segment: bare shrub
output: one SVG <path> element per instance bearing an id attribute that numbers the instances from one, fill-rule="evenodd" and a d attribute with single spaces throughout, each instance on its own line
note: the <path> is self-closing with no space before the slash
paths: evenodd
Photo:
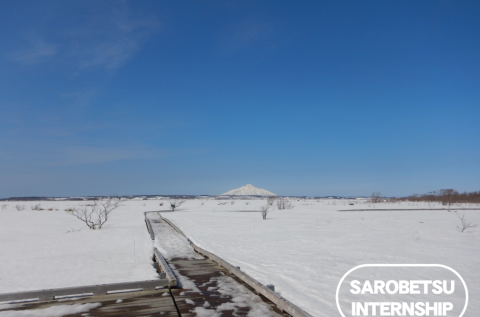
<path id="1" fill-rule="evenodd" d="M 281 198 L 283 199 L 277 199 L 276 201 L 276 205 L 279 210 L 290 209 L 294 208 L 294 205 L 287 199 Z"/>
<path id="2" fill-rule="evenodd" d="M 172 210 L 173 211 L 184 203 L 185 201 L 184 199 L 174 198 L 169 198 L 168 201 Z"/>
<path id="3" fill-rule="evenodd" d="M 233 205 L 235 204 L 235 201 L 232 201 L 230 202 L 232 206 Z"/>
<path id="4" fill-rule="evenodd" d="M 226 202 L 219 202 L 218 205 L 225 205 L 228 203 Z"/>
<path id="5" fill-rule="evenodd" d="M 33 210 L 45 210 L 41 208 L 41 204 L 38 204 L 30 207 L 32 211 Z"/>
<path id="6" fill-rule="evenodd" d="M 374 204 L 377 203 L 381 202 L 382 201 L 382 197 L 380 192 L 373 192 L 370 198 L 369 199 L 370 202 Z"/>
<path id="7" fill-rule="evenodd" d="M 396 200 L 415 202 L 422 202 L 440 203 L 445 206 L 448 206 L 448 210 L 453 204 L 460 203 L 480 204 L 480 191 L 466 192 L 460 193 L 454 189 L 442 189 L 437 191 L 432 191 L 425 194 L 414 194 L 407 197 L 396 198 Z"/>
<path id="8" fill-rule="evenodd" d="M 246 205 L 249 205 L 249 202 L 247 200 Z"/>
<path id="9" fill-rule="evenodd" d="M 456 215 L 459 219 L 461 222 L 461 226 L 457 226 L 457 228 L 459 231 L 463 233 L 466 229 L 470 228 L 474 228 L 478 226 L 478 225 L 473 223 L 465 218 L 465 214 L 462 214 L 461 216 L 457 213 Z"/>
<path id="10" fill-rule="evenodd" d="M 8 205 L 6 204 L 4 204 L 1 206 L 2 210 L 3 211 L 8 208 Z"/>
<path id="11" fill-rule="evenodd" d="M 268 205 L 261 206 L 261 208 L 260 208 L 263 220 L 266 220 L 267 218 L 268 211 L 270 207 L 270 205 L 266 204 Z"/>
<path id="12" fill-rule="evenodd" d="M 267 204 L 270 206 L 272 206 L 274 203 L 276 199 L 276 196 L 271 196 L 267 198 Z"/>
<path id="13" fill-rule="evenodd" d="M 108 221 L 110 213 L 117 208 L 121 206 L 122 199 L 117 196 L 111 196 L 106 198 L 100 199 L 95 199 L 93 203 L 82 205 L 78 207 L 74 208 L 66 209 L 67 213 L 68 213 L 74 216 L 85 223 L 90 229 L 94 230 L 101 229 L 106 222 Z"/>
<path id="14" fill-rule="evenodd" d="M 453 199 L 455 195 L 458 195 L 458 193 L 456 190 L 452 189 L 441 189 L 440 192 L 441 199 L 442 205 L 444 205 L 448 206 L 448 210 L 450 210 L 451 204 L 452 206 Z"/>
<path id="15" fill-rule="evenodd" d="M 159 204 L 159 206 L 163 206 L 163 202 Z"/>
<path id="16" fill-rule="evenodd" d="M 16 211 L 21 211 L 25 209 L 26 207 L 27 206 L 23 205 L 18 204 L 14 207 L 18 210 Z"/>

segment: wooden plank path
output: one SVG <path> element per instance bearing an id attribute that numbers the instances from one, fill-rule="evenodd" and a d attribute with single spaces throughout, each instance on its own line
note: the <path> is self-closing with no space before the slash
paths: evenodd
<path id="1" fill-rule="evenodd" d="M 178 288 L 170 290 L 173 296 L 179 311 L 182 317 L 207 316 L 220 316 L 224 317 L 237 316 L 248 316 L 253 308 L 247 303 L 238 301 L 238 296 L 248 296 L 255 308 L 264 312 L 264 316 L 291 316 L 287 314 L 284 314 L 265 298 L 256 294 L 250 287 L 237 277 L 211 260 L 202 256 L 198 256 L 199 258 L 174 257 L 166 261 L 173 268 L 180 282 Z M 186 239 L 177 232 L 166 222 L 153 213 L 150 217 L 150 227 L 157 239 L 161 240 L 163 235 L 176 235 L 181 239 Z M 226 294 L 222 287 L 225 282 L 230 283 L 235 283 L 233 292 Z M 183 288 L 181 283 L 182 277 L 195 284 L 195 289 L 189 289 L 190 285 Z M 194 252 L 193 248 L 187 246 Z M 240 295 L 235 293 L 240 291 Z"/>
<path id="2" fill-rule="evenodd" d="M 287 316 L 311 316 L 302 312 L 298 315 L 294 312 L 289 315 L 284 312 L 290 310 L 283 305 L 289 301 L 279 303 L 275 294 L 264 286 L 248 277 L 247 281 L 238 268 L 228 266 L 223 260 L 191 243 L 179 229 L 156 213 L 145 213 L 146 223 L 152 239 L 158 245 L 162 246 L 162 239 L 166 240 L 168 260 L 155 248 L 154 254 L 159 274 L 159 281 L 148 281 L 134 282 L 134 288 L 129 290 L 119 288 L 128 292 L 107 292 L 118 289 L 118 285 L 131 287 L 132 283 L 106 284 L 100 287 L 88 286 L 51 290 L 4 294 L 0 295 L 5 301 L 38 297 L 37 301 L 0 305 L 0 312 L 18 313 L 22 316 L 29 316 L 27 311 L 36 310 L 35 316 L 48 316 L 53 309 L 63 309 L 67 306 L 78 307 L 90 304 L 89 310 L 76 313 L 64 314 L 65 317 L 106 316 L 123 316 L 127 317 L 140 316 L 166 316 L 187 317 L 202 316 L 222 317 L 255 315 L 266 317 Z M 73 298 L 62 298 L 62 296 L 73 292 L 85 297 Z M 171 256 L 179 251 L 180 256 Z M 276 305 L 266 298 L 276 301 Z M 289 302 L 288 307 L 293 306 Z"/>
<path id="3" fill-rule="evenodd" d="M 20 313 L 26 310 L 35 310 L 52 308 L 56 306 L 95 303 L 100 303 L 101 305 L 88 311 L 74 314 L 61 315 L 67 317 L 82 317 L 86 316 L 111 317 L 116 316 L 129 317 L 146 316 L 144 317 L 171 316 L 180 317 L 175 306 L 168 289 L 152 291 L 128 293 L 90 297 L 81 299 L 76 299 L 65 301 L 60 300 L 36 303 L 11 304 L 13 308 L 1 307 L 0 312 L 4 310 L 19 312 L 20 316 L 28 316 L 28 314 L 22 315 Z M 37 313 L 35 316 L 43 315 L 48 316 L 48 310 L 41 314 Z"/>
<path id="4" fill-rule="evenodd" d="M 198 316 L 194 311 L 198 307 L 205 307 L 213 313 L 219 306 L 230 307 L 235 307 L 231 309 L 222 309 L 217 316 L 247 316 L 252 309 L 247 305 L 242 305 L 234 301 L 232 295 L 226 295 L 218 291 L 219 286 L 217 278 L 221 279 L 227 276 L 244 287 L 255 296 L 251 289 L 240 280 L 215 264 L 207 260 L 186 260 L 177 258 L 170 261 L 176 268 L 179 273 L 193 281 L 200 292 L 192 292 L 191 290 L 175 289 L 171 290 L 182 317 Z M 284 315 L 273 305 L 263 298 L 259 297 L 265 304 L 271 306 L 271 311 L 267 316 L 290 316 Z"/>

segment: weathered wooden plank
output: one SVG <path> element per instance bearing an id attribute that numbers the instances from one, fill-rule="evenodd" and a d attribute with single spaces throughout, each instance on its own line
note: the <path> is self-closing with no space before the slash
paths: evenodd
<path id="1" fill-rule="evenodd" d="M 179 317 L 172 299 L 167 289 L 161 290 L 147 292 L 127 293 L 112 295 L 108 295 L 98 296 L 76 300 L 64 301 L 55 301 L 39 303 L 27 303 L 13 306 L 10 310 L 5 304 L 0 311 L 8 310 L 19 311 L 37 309 L 42 309 L 54 306 L 63 305 L 94 303 L 100 303 L 102 305 L 87 312 L 89 316 L 106 317 L 120 316 L 124 317 L 151 316 L 160 316 Z M 85 316 L 85 313 L 67 315 L 70 317 Z"/>
<path id="2" fill-rule="evenodd" d="M 154 229 L 153 231 L 152 226 L 149 219 L 146 217 L 145 216 L 145 220 L 147 228 L 148 231 L 152 240 L 156 239 L 155 238 Z"/>
<path id="3" fill-rule="evenodd" d="M 17 292 L 0 294 L 0 302 L 17 301 L 27 299 L 33 299 L 38 298 L 38 301 L 49 301 L 53 300 L 57 297 L 69 296 L 82 297 L 86 297 L 98 295 L 107 295 L 107 292 L 121 291 L 138 289 L 146 291 L 162 287 L 168 287 L 170 282 L 168 279 L 157 279 L 159 280 L 141 281 L 119 283 L 91 285 L 75 287 L 41 290 L 21 292 Z"/>
<path id="4" fill-rule="evenodd" d="M 176 277 L 169 266 L 164 258 L 157 248 L 155 248 L 154 251 L 155 257 L 160 265 L 162 269 L 162 271 L 166 273 L 166 276 L 169 281 L 168 287 L 176 287 L 177 285 L 177 281 Z"/>
<path id="5" fill-rule="evenodd" d="M 249 307 L 241 307 L 234 302 L 232 297 L 219 292 L 217 286 L 217 281 L 214 277 L 224 277 L 229 275 L 228 271 L 215 265 L 215 271 L 211 271 L 212 263 L 206 259 L 196 260 L 174 259 L 169 262 L 174 264 L 179 273 L 193 281 L 200 292 L 196 291 L 180 289 L 172 289 L 171 291 L 174 297 L 182 317 L 196 316 L 195 311 L 197 307 L 204 309 L 210 310 L 212 316 L 219 314 L 216 311 L 218 307 L 224 307 L 232 305 L 236 309 L 222 309 L 219 315 L 223 317 L 238 316 L 248 316 L 251 308 Z M 209 267 L 207 274 L 199 274 L 198 271 L 190 271 L 189 265 L 183 266 L 183 264 L 188 264 L 189 261 L 196 261 L 195 267 L 202 271 L 201 266 L 204 265 Z M 281 311 L 277 310 L 275 306 L 271 308 L 281 317 Z M 238 283 L 243 284 L 239 279 L 234 276 L 230 276 Z M 208 314 L 208 311 L 204 311 L 203 314 Z"/>

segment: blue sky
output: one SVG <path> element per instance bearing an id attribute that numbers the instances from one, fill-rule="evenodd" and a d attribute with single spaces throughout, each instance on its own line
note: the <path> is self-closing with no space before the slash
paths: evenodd
<path id="1" fill-rule="evenodd" d="M 460 191 L 480 190 L 480 2 L 476 1 L 401 1 L 7 1 L 0 2 L 0 196 L 54 196 L 160 194 L 219 194 L 249 183 L 281 195 L 370 195 L 374 190 L 389 196 L 409 195 L 444 188 L 454 188 Z"/>

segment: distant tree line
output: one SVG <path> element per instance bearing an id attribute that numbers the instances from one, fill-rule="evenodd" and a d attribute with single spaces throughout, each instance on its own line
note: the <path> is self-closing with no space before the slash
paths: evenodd
<path id="1" fill-rule="evenodd" d="M 439 202 L 443 205 L 450 205 L 456 203 L 480 203 L 480 191 L 466 192 L 460 193 L 454 189 L 441 189 L 441 190 L 429 192 L 421 195 L 415 194 L 406 197 L 398 198 L 390 198 L 396 200 L 410 201 L 417 202 Z"/>

